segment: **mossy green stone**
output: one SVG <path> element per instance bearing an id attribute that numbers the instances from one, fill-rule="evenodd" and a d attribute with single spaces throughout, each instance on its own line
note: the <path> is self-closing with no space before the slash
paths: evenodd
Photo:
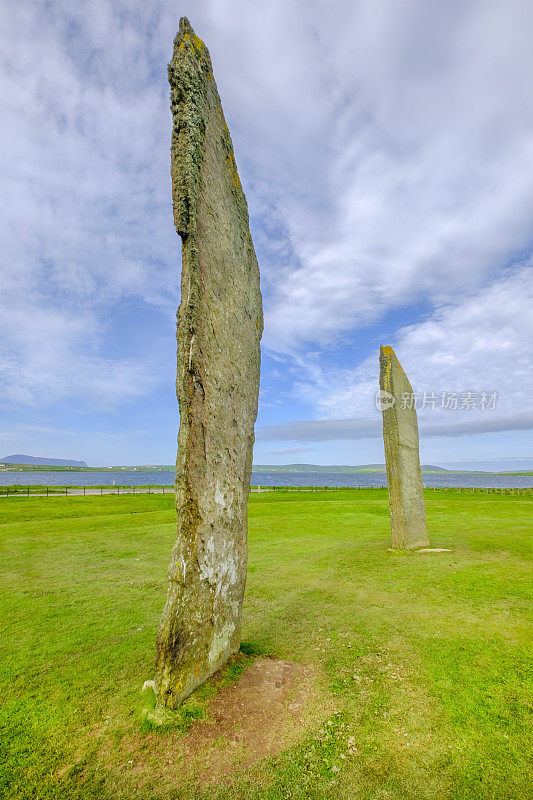
<path id="1" fill-rule="evenodd" d="M 168 594 L 157 637 L 155 688 L 158 704 L 174 708 L 236 652 L 240 646 L 241 613 L 246 577 L 247 551 L 247 508 L 259 387 L 260 343 L 263 325 L 259 270 L 249 229 L 247 205 L 237 171 L 230 134 L 224 118 L 207 48 L 194 32 L 187 19 L 182 18 L 168 70 L 173 120 L 171 151 L 171 170 L 175 228 L 182 239 L 181 303 L 177 314 L 177 392 L 180 414 L 176 476 L 177 539 L 169 569 Z"/>

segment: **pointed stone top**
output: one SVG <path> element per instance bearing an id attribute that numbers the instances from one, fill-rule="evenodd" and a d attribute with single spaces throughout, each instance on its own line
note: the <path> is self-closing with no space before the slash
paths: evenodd
<path id="1" fill-rule="evenodd" d="M 380 349 L 380 353 L 381 353 L 386 356 L 396 358 L 396 356 L 392 347 L 390 346 L 381 346 Z"/>
<path id="2" fill-rule="evenodd" d="M 194 31 L 190 22 L 186 16 L 180 18 L 179 25 L 179 32 L 182 36 L 185 33 L 194 34 Z"/>
<path id="3" fill-rule="evenodd" d="M 205 45 L 201 39 L 197 36 L 190 22 L 187 17 L 180 18 L 178 33 L 176 37 L 181 37 L 181 39 L 191 39 L 203 47 L 205 47 Z"/>
<path id="4" fill-rule="evenodd" d="M 387 345 L 388 346 L 380 346 L 380 362 L 382 371 L 388 373 L 390 378 L 390 370 L 392 365 L 398 368 L 410 387 L 411 386 L 405 373 L 392 347 Z"/>
<path id="5" fill-rule="evenodd" d="M 207 62 L 209 67 L 211 67 L 209 52 L 204 42 L 196 34 L 187 17 L 180 18 L 178 33 L 174 40 L 174 46 L 173 61 L 182 53 L 187 52 L 199 61 L 203 60 Z"/>

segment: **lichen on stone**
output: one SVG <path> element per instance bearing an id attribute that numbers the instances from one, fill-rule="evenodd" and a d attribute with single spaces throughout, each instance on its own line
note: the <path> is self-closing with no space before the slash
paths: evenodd
<path id="1" fill-rule="evenodd" d="M 413 549 L 429 545 L 427 529 L 422 477 L 419 455 L 419 441 L 416 408 L 403 407 L 402 400 L 404 396 L 412 394 L 412 388 L 391 346 L 381 346 L 380 351 L 380 390 L 393 396 L 394 401 L 391 407 L 382 407 L 384 446 L 388 485 L 390 520 L 393 549 Z"/>
<path id="2" fill-rule="evenodd" d="M 257 413 L 260 355 L 259 345 L 263 326 L 258 266 L 249 229 L 247 206 L 238 173 L 233 148 L 214 79 L 208 49 L 183 17 L 174 44 L 173 56 L 168 68 L 173 121 L 171 145 L 171 173 L 175 227 L 182 240 L 181 302 L 177 317 L 177 394 L 180 412 L 176 474 L 177 539 L 171 557 L 167 598 L 157 635 L 155 687 L 158 703 L 173 708 L 239 648 L 242 603 L 246 576 L 247 500 L 250 482 L 254 424 Z"/>

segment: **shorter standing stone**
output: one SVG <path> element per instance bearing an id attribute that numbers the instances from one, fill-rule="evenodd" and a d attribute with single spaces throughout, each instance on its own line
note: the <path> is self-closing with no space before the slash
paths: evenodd
<path id="1" fill-rule="evenodd" d="M 412 388 L 391 346 L 381 346 L 380 351 L 380 375 L 381 405 L 383 420 L 383 433 L 388 485 L 391 532 L 393 548 L 411 550 L 428 546 L 429 542 L 427 530 L 422 478 L 419 455 L 419 437 L 416 410 L 412 401 Z"/>

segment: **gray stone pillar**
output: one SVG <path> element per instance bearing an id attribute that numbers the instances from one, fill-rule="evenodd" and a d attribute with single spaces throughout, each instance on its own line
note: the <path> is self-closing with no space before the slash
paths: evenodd
<path id="1" fill-rule="evenodd" d="M 429 546 L 419 453 L 419 437 L 415 404 L 408 401 L 412 396 L 412 388 L 391 346 L 381 346 L 380 351 L 380 382 L 384 445 L 388 484 L 390 517 L 393 549 L 412 549 Z"/>
<path id="2" fill-rule="evenodd" d="M 157 635 L 155 690 L 159 704 L 174 708 L 239 649 L 247 557 L 247 502 L 250 485 L 255 420 L 257 413 L 260 361 L 260 341 L 263 325 L 258 266 L 249 229 L 247 205 L 237 171 L 231 138 L 226 124 L 206 46 L 194 32 L 187 19 L 182 18 L 168 70 L 173 120 L 171 151 L 171 171 L 175 227 L 182 240 L 181 302 L 177 317 L 178 366 L 176 387 L 180 413 L 176 475 L 177 540 L 172 552 L 167 599 Z"/>

